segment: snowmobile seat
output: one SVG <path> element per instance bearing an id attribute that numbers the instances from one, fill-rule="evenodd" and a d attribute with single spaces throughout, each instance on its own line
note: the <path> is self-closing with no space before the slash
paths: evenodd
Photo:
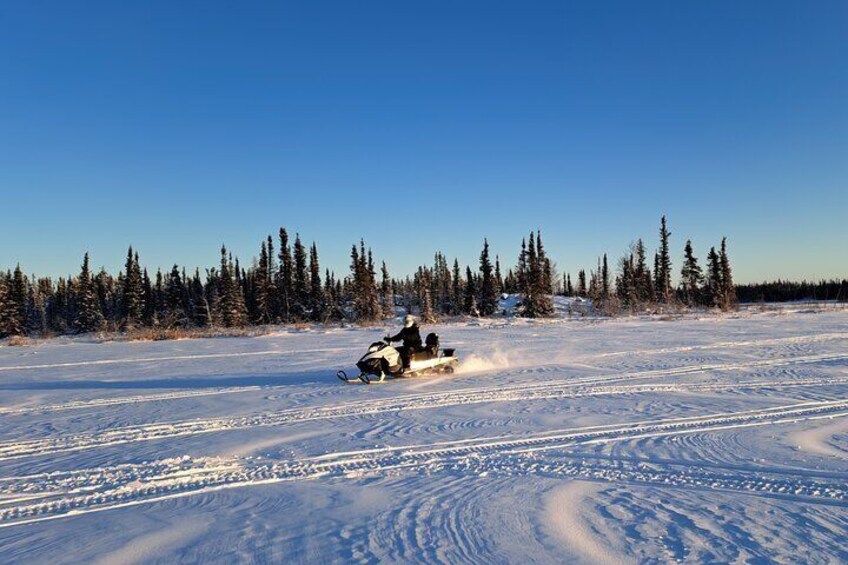
<path id="1" fill-rule="evenodd" d="M 437 353 L 433 353 L 428 347 L 419 351 L 414 352 L 410 355 L 412 360 L 427 360 L 432 359 L 437 356 Z"/>

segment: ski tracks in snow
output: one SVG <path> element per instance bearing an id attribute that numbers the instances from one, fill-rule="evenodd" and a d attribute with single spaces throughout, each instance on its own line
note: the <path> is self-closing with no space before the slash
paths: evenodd
<path id="1" fill-rule="evenodd" d="M 583 458 L 573 450 L 594 444 L 740 428 L 793 423 L 806 420 L 848 417 L 848 400 L 791 404 L 770 408 L 700 416 L 558 430 L 522 436 L 500 436 L 335 453 L 287 460 L 266 460 L 229 457 L 177 458 L 145 463 L 56 472 L 0 479 L 0 528 L 195 495 L 225 489 L 331 477 L 346 479 L 410 473 L 459 475 L 483 477 L 496 474 L 512 476 L 531 474 L 561 478 L 580 478 L 597 481 L 709 489 L 783 497 L 830 504 L 848 504 L 847 475 L 805 473 L 801 477 L 769 470 L 718 469 L 683 464 L 594 460 Z"/>
<path id="2" fill-rule="evenodd" d="M 398 395 L 390 398 L 362 400 L 334 405 L 292 409 L 249 416 L 189 420 L 113 428 L 103 431 L 21 441 L 0 442 L 0 460 L 47 455 L 60 452 L 84 450 L 137 442 L 159 440 L 202 434 L 291 424 L 321 420 L 484 403 L 573 398 L 600 395 L 629 394 L 648 392 L 687 392 L 733 390 L 744 388 L 773 388 L 847 383 L 848 376 L 817 379 L 794 379 L 780 382 L 764 381 L 745 384 L 662 384 L 604 386 L 604 383 L 671 377 L 698 373 L 745 370 L 756 368 L 844 361 L 848 355 L 825 354 L 789 358 L 751 361 L 740 363 L 702 365 L 602 375 L 564 380 L 560 379 L 521 384 L 457 389 L 445 392 Z"/>
<path id="3" fill-rule="evenodd" d="M 453 440 L 281 459 L 240 457 L 255 448 L 280 443 L 278 439 L 259 440 L 223 457 L 183 457 L 0 478 L 0 528 L 75 516 L 230 489 L 294 481 L 436 474 L 466 480 L 533 475 L 607 483 L 651 485 L 666 488 L 689 488 L 771 496 L 822 504 L 848 506 L 848 474 L 749 467 L 742 469 L 711 465 L 589 457 L 580 452 L 603 444 L 815 421 L 836 420 L 827 430 L 843 430 L 848 414 L 848 399 L 785 403 L 767 408 L 701 415 Z M 209 418 L 118 427 L 98 431 L 0 443 L 0 461 L 219 432 L 397 412 L 486 403 L 578 398 L 583 396 L 652 393 L 696 393 L 848 384 L 848 375 L 805 379 L 786 369 L 782 379 L 760 378 L 742 383 L 632 383 L 715 372 L 766 371 L 770 368 L 846 362 L 848 353 L 799 354 L 811 343 L 848 339 L 848 333 L 825 333 L 807 336 L 718 343 L 627 352 L 600 353 L 586 358 L 600 359 L 617 356 L 662 354 L 732 347 L 785 346 L 795 355 L 725 363 L 699 363 L 678 367 L 607 373 L 578 378 L 537 380 L 530 383 L 476 386 L 437 392 L 424 392 L 289 409 L 247 416 Z M 277 388 L 252 386 L 182 391 L 0 409 L 0 417 L 111 407 L 130 403 L 178 400 L 198 396 L 223 395 Z M 283 355 L 280 351 L 247 352 L 87 361 L 0 368 L 2 372 L 147 362 L 208 360 L 216 358 Z M 449 512 L 444 525 L 457 536 L 457 551 L 471 551 L 462 526 L 451 522 L 460 519 Z M 610 557 L 603 546 L 582 535 L 579 548 L 589 559 Z M 128 555 L 144 555 L 147 550 L 145 544 L 126 548 Z M 422 545 L 421 532 L 413 531 L 409 543 L 412 548 Z M 583 494 L 570 490 L 566 502 Z M 180 539 L 164 533 L 166 543 Z M 820 433 L 807 443 L 817 444 Z M 313 351 L 348 351 L 342 348 Z"/>

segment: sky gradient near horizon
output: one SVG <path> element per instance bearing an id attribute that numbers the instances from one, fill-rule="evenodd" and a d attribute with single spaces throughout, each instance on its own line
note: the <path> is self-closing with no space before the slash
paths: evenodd
<path id="1" fill-rule="evenodd" d="M 726 234 L 737 281 L 847 277 L 848 266 L 848 3 L 844 2 L 398 2 L 80 2 L 8 1 L 0 6 L 0 267 L 53 276 L 77 272 L 83 253 L 90 250 L 93 264 L 118 273 L 131 243 L 149 268 L 213 266 L 223 242 L 247 264 L 264 237 L 283 226 L 318 244 L 323 266 L 346 273 L 350 245 L 363 237 L 396 276 L 409 273 L 439 250 L 474 266 L 486 236 L 505 267 L 514 264 L 523 235 L 541 228 L 548 252 L 563 271 L 588 270 L 605 251 L 613 263 L 637 237 L 656 249 L 660 215 L 668 215 L 676 274 L 687 237 L 700 258 Z"/>

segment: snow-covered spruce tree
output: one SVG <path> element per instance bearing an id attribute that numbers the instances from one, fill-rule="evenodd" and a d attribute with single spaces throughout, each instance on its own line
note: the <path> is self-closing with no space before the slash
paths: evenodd
<path id="1" fill-rule="evenodd" d="M 586 272 L 583 268 L 578 273 L 578 280 L 577 295 L 580 297 L 585 298 L 588 292 Z"/>
<path id="2" fill-rule="evenodd" d="M 370 314 L 370 319 L 375 321 L 379 320 L 381 313 L 375 265 L 373 259 L 372 250 L 368 247 L 367 256 L 367 293 L 368 307 Z M 360 244 L 364 246 L 364 241 Z"/>
<path id="3" fill-rule="evenodd" d="M 199 269 L 196 269 L 195 273 L 191 281 L 190 286 L 192 321 L 195 326 L 203 328 L 212 324 L 212 316 L 210 303 L 206 289 L 200 277 Z"/>
<path id="4" fill-rule="evenodd" d="M 296 235 L 293 249 L 294 271 L 294 298 L 292 311 L 294 319 L 300 321 L 305 320 L 309 304 L 309 289 L 306 250 L 301 241 L 298 233 Z"/>
<path id="5" fill-rule="evenodd" d="M 246 324 L 246 312 L 241 289 L 235 275 L 235 269 L 232 263 L 232 258 L 228 256 L 226 248 L 222 245 L 219 280 L 219 307 L 221 323 L 224 327 L 240 327 Z"/>
<path id="6" fill-rule="evenodd" d="M 313 242 L 310 249 L 310 297 L 309 301 L 311 310 L 310 318 L 314 321 L 324 321 L 326 312 L 326 304 L 320 274 L 320 269 L 317 245 Z"/>
<path id="7" fill-rule="evenodd" d="M 238 325 L 240 328 L 249 324 L 249 319 L 246 306 L 246 300 L 245 296 L 246 288 L 245 274 L 244 270 L 240 267 L 238 258 L 236 258 L 234 267 L 232 272 L 235 273 L 235 289 L 236 287 L 235 300 L 236 308 L 240 318 Z"/>
<path id="8" fill-rule="evenodd" d="M 641 306 L 653 302 L 655 296 L 651 274 L 651 270 L 647 268 L 646 250 L 643 242 L 640 237 L 637 241 L 633 250 L 634 257 L 633 266 L 633 281 L 636 292 L 636 301 Z"/>
<path id="9" fill-rule="evenodd" d="M 295 300 L 294 281 L 294 268 L 292 259 L 292 255 L 287 232 L 282 226 L 279 231 L 280 246 L 279 255 L 279 268 L 278 277 L 276 283 L 279 307 L 279 314 L 280 320 L 284 323 L 288 323 L 292 321 L 292 315 L 293 301 Z"/>
<path id="10" fill-rule="evenodd" d="M 125 274 L 123 282 L 122 303 L 123 328 L 130 329 L 141 324 L 144 316 L 144 301 L 142 281 L 142 276 L 138 259 L 138 254 L 133 251 L 132 246 L 129 247 L 125 267 Z"/>
<path id="11" fill-rule="evenodd" d="M 334 273 L 326 268 L 324 280 L 324 298 L 326 306 L 326 320 L 331 321 L 339 321 L 344 319 L 343 305 L 339 290 L 336 284 Z"/>
<path id="12" fill-rule="evenodd" d="M 661 219 L 659 260 L 657 267 L 657 300 L 663 303 L 670 303 L 673 299 L 671 280 L 671 262 L 669 244 L 669 238 L 672 233 L 668 232 L 665 214 Z"/>
<path id="13" fill-rule="evenodd" d="M 165 310 L 165 302 L 164 279 L 161 269 L 157 269 L 155 280 L 153 287 L 154 319 L 153 325 L 158 327 L 162 325 L 162 321 L 166 313 Z"/>
<path id="14" fill-rule="evenodd" d="M 0 269 L 0 338 L 4 338 L 9 336 L 9 320 L 11 307 L 9 297 L 8 283 L 6 274 Z"/>
<path id="15" fill-rule="evenodd" d="M 729 259 L 726 248 L 726 237 L 722 237 L 721 248 L 719 257 L 720 261 L 721 283 L 720 291 L 721 301 L 720 307 L 724 310 L 730 310 L 736 307 L 737 300 L 735 288 L 733 281 L 732 272 Z"/>
<path id="16" fill-rule="evenodd" d="M 266 279 L 268 287 L 267 292 L 268 296 L 267 300 L 268 316 L 269 323 L 274 323 L 278 322 L 280 317 L 279 310 L 279 296 L 276 286 L 277 268 L 275 260 L 275 252 L 272 235 L 268 235 L 266 241 L 266 251 L 268 259 Z"/>
<path id="17" fill-rule="evenodd" d="M 619 273 L 616 278 L 616 294 L 622 307 L 626 309 L 633 310 L 638 307 L 638 288 L 634 265 L 634 253 L 629 253 L 619 259 Z"/>
<path id="18" fill-rule="evenodd" d="M 381 313 L 377 296 L 375 276 L 373 269 L 373 260 L 369 260 L 370 252 L 366 253 L 363 239 L 358 250 L 356 245 L 352 245 L 351 260 L 351 291 L 353 300 L 355 321 L 369 323 L 378 320 Z"/>
<path id="19" fill-rule="evenodd" d="M 461 275 L 460 267 L 456 257 L 453 266 L 453 271 L 451 297 L 452 309 L 450 313 L 454 315 L 458 314 L 464 310 L 463 305 L 464 305 L 463 282 Z"/>
<path id="20" fill-rule="evenodd" d="M 142 321 L 143 326 L 152 326 L 155 315 L 155 310 L 154 293 L 151 279 L 146 268 L 142 269 L 142 302 L 144 306 Z"/>
<path id="21" fill-rule="evenodd" d="M 519 268 L 518 266 L 520 291 L 523 296 L 521 312 L 523 316 L 533 318 L 537 317 L 535 294 L 537 278 L 541 276 L 536 253 L 535 235 L 531 230 L 529 244 L 522 240 L 522 249 L 519 258 Z"/>
<path id="22" fill-rule="evenodd" d="M 381 288 L 380 292 L 381 302 L 381 317 L 384 319 L 393 319 L 395 316 L 394 289 L 385 261 L 383 261 L 381 268 Z"/>
<path id="23" fill-rule="evenodd" d="M 498 296 L 496 286 L 496 281 L 489 255 L 489 245 L 487 239 L 484 239 L 484 245 L 480 257 L 480 267 L 481 281 L 479 310 L 481 316 L 489 316 L 493 314 L 497 311 L 498 301 Z"/>
<path id="24" fill-rule="evenodd" d="M 189 325 L 186 310 L 185 297 L 187 293 L 184 285 L 183 278 L 178 266 L 174 264 L 165 283 L 165 313 L 161 321 L 162 325 L 167 328 L 178 327 L 186 327 Z"/>
<path id="25" fill-rule="evenodd" d="M 27 324 L 29 332 L 36 332 L 42 336 L 46 336 L 48 332 L 47 305 L 51 297 L 53 290 L 52 280 L 49 278 L 43 278 L 37 279 L 33 276 L 29 286 L 28 309 L 28 319 Z"/>
<path id="26" fill-rule="evenodd" d="M 469 265 L 466 268 L 466 278 L 464 290 L 463 310 L 465 314 L 477 317 L 479 317 L 480 313 L 478 308 L 477 297 L 477 286 L 474 274 L 472 272 Z"/>
<path id="27" fill-rule="evenodd" d="M 268 324 L 272 319 L 271 310 L 272 290 L 271 281 L 272 279 L 269 267 L 269 256 L 267 243 L 263 239 L 260 249 L 260 254 L 253 278 L 253 289 L 251 293 L 252 297 L 248 299 L 248 309 L 252 314 L 252 319 L 255 324 Z"/>
<path id="28" fill-rule="evenodd" d="M 496 255 L 495 268 L 495 280 L 496 292 L 499 296 L 505 292 L 504 287 L 504 281 L 501 273 L 501 269 L 499 260 L 499 256 Z"/>
<path id="29" fill-rule="evenodd" d="M 541 289 L 546 294 L 553 294 L 553 267 L 550 260 L 547 256 L 546 252 L 542 243 L 542 239 L 540 230 L 537 230 L 536 235 L 536 252 L 539 263 L 541 275 Z"/>
<path id="30" fill-rule="evenodd" d="M 695 305 L 701 303 L 701 288 L 704 282 L 704 277 L 701 268 L 698 263 L 698 259 L 694 255 L 691 240 L 687 240 L 684 251 L 684 262 L 681 271 L 680 296 L 683 303 L 690 307 Z"/>
<path id="31" fill-rule="evenodd" d="M 528 264 L 527 257 L 528 253 L 526 239 L 522 239 L 521 248 L 518 260 L 518 264 L 515 270 L 516 286 L 516 291 L 520 294 L 526 295 L 528 291 Z"/>
<path id="32" fill-rule="evenodd" d="M 69 295 L 66 280 L 61 276 L 56 283 L 55 290 L 47 305 L 47 321 L 49 330 L 61 334 L 66 333 L 68 326 L 68 317 Z M 2 321 L 0 321 L 0 328 L 2 328 Z M 3 308 L 0 308 L 1 313 Z"/>
<path id="33" fill-rule="evenodd" d="M 73 325 L 77 332 L 82 333 L 97 331 L 102 328 L 104 320 L 99 308 L 99 304 L 89 266 L 89 254 L 85 253 L 80 275 L 78 276 L 76 295 L 76 317 Z"/>
<path id="34" fill-rule="evenodd" d="M 114 322 L 118 317 L 118 305 L 116 287 L 114 279 L 102 266 L 101 269 L 93 278 L 95 288 L 101 313 L 104 318 L 104 329 L 116 329 Z"/>
<path id="35" fill-rule="evenodd" d="M 5 330 L 6 335 L 14 336 L 21 335 L 25 335 L 27 330 L 28 306 L 28 280 L 24 275 L 19 265 L 17 265 L 13 274 L 7 284 L 8 288 L 6 301 Z"/>
<path id="36" fill-rule="evenodd" d="M 435 314 L 451 314 L 453 310 L 452 297 L 452 279 L 446 258 L 442 252 L 436 252 L 432 274 L 431 289 L 432 287 L 432 298 Z"/>
<path id="37" fill-rule="evenodd" d="M 608 300 L 611 295 L 610 272 L 609 273 L 607 254 L 604 252 L 601 273 L 602 295 L 602 300 Z"/>
<path id="38" fill-rule="evenodd" d="M 721 292 L 723 287 L 721 269 L 721 264 L 719 256 L 714 247 L 711 247 L 707 261 L 707 279 L 703 294 L 703 300 L 705 305 L 711 307 L 720 307 L 722 299 Z"/>
<path id="39" fill-rule="evenodd" d="M 545 317 L 553 315 L 552 289 L 549 281 L 545 274 L 545 263 L 544 250 L 542 256 L 539 255 L 536 234 L 530 232 L 529 243 L 522 242 L 522 249 L 519 259 L 519 272 L 523 266 L 524 273 L 520 278 L 524 283 L 522 292 L 523 296 L 521 314 L 526 317 Z"/>
<path id="40" fill-rule="evenodd" d="M 415 280 L 420 307 L 420 314 L 422 322 L 427 323 L 433 323 L 436 321 L 433 309 L 432 292 L 432 274 L 430 270 L 424 267 L 420 267 L 416 275 Z"/>

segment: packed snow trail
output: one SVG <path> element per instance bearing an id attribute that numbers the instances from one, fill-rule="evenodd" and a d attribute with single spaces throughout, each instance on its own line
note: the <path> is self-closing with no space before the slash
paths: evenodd
<path id="1" fill-rule="evenodd" d="M 700 473 L 693 479 L 690 474 L 636 468 L 628 471 L 619 468 L 584 464 L 549 465 L 534 455 L 584 445 L 757 426 L 776 425 L 825 418 L 830 419 L 848 416 L 848 400 L 822 402 L 810 402 L 742 412 L 560 430 L 529 437 L 504 436 L 327 454 L 290 461 L 283 460 L 256 464 L 249 460 L 237 458 L 179 458 L 138 465 L 128 464 L 113 467 L 41 474 L 0 479 L 0 527 L 8 526 L 204 493 L 212 490 L 260 485 L 278 482 L 315 479 L 328 476 L 359 476 L 401 471 L 434 473 L 445 468 L 478 474 L 505 470 L 581 477 L 599 480 L 622 480 L 663 484 L 673 477 L 672 484 L 757 492 L 842 502 L 848 501 L 847 474 L 838 480 L 766 479 L 749 474 L 743 477 Z"/>
<path id="2" fill-rule="evenodd" d="M 75 451 L 136 442 L 158 440 L 193 435 L 260 427 L 278 426 L 309 421 L 368 415 L 405 410 L 427 410 L 450 406 L 497 402 L 509 402 L 639 392 L 628 388 L 589 389 L 573 392 L 575 388 L 599 383 L 667 377 L 707 372 L 729 371 L 756 368 L 840 361 L 848 359 L 848 355 L 827 354 L 783 359 L 758 360 L 744 363 L 704 365 L 570 379 L 564 382 L 560 379 L 525 384 L 461 389 L 448 392 L 397 396 L 386 399 L 364 400 L 332 406 L 290 410 L 237 418 L 221 418 L 146 424 L 141 426 L 115 428 L 92 434 L 81 434 L 36 440 L 0 443 L 0 460 L 32 456 L 42 456 L 65 451 Z"/>

